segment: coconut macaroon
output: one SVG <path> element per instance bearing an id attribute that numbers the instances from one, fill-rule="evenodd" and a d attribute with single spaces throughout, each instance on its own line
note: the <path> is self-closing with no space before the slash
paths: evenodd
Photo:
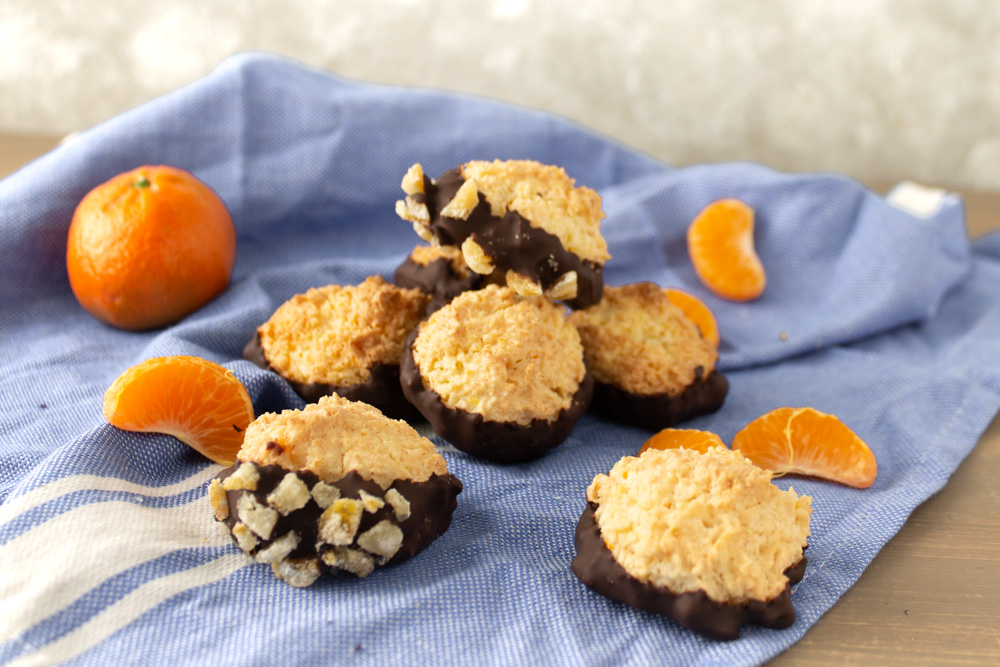
<path id="1" fill-rule="evenodd" d="M 244 349 L 245 358 L 284 377 L 306 401 L 313 402 L 326 395 L 335 394 L 374 405 L 392 417 L 414 417 L 415 413 L 402 395 L 399 383 L 399 367 L 404 341 L 422 317 L 430 296 L 417 289 L 404 289 L 388 283 L 380 276 L 373 276 L 356 286 L 330 285 L 312 289 L 294 296 L 279 307 L 269 319 L 257 329 L 254 338 Z"/>
<path id="2" fill-rule="evenodd" d="M 585 307 L 599 301 L 603 285 L 603 265 L 610 257 L 599 227 L 604 216 L 599 195 L 590 188 L 578 187 L 562 168 L 525 160 L 498 161 L 470 161 L 432 181 L 418 164 L 412 165 L 400 184 L 407 197 L 396 205 L 397 215 L 412 223 L 417 234 L 427 242 L 460 248 L 466 262 L 473 271 L 485 275 L 497 273 L 521 296 L 541 295 L 565 301 L 574 307 Z"/>
<path id="3" fill-rule="evenodd" d="M 789 588 L 804 575 L 812 499 L 773 486 L 770 473 L 758 468 L 738 453 L 718 446 L 704 454 L 688 449 L 649 450 L 636 457 L 624 457 L 606 474 L 597 475 L 587 490 L 588 505 L 578 525 L 576 536 L 577 555 L 571 569 L 586 585 L 602 595 L 647 611 L 662 614 L 713 639 L 736 639 L 743 624 L 750 623 L 776 628 L 788 627 L 796 619 Z"/>
<path id="4" fill-rule="evenodd" d="M 468 267 L 460 250 L 452 246 L 417 245 L 394 273 L 393 282 L 400 287 L 418 289 L 430 295 L 431 299 L 426 308 L 427 313 L 436 311 L 462 292 L 478 289 L 485 284 L 487 277 L 474 272 Z"/>
<path id="5" fill-rule="evenodd" d="M 564 309 L 541 297 L 518 297 L 511 288 L 492 285 L 462 294 L 421 323 L 406 345 L 400 371 L 405 395 L 429 421 L 435 432 L 459 449 L 476 456 L 498 462 L 525 461 L 539 456 L 564 441 L 591 401 L 593 382 L 585 364 L 583 349 L 576 329 L 566 320 Z"/>
<path id="6" fill-rule="evenodd" d="M 681 309 L 669 302 L 666 290 L 652 283 L 645 282 L 605 288 L 602 300 L 596 305 L 570 314 L 569 319 L 579 330 L 596 383 L 594 406 L 613 419 L 653 430 L 659 430 L 696 416 L 713 412 L 721 407 L 728 391 L 728 381 L 715 368 L 718 354 L 714 346 L 702 336 L 696 324 L 687 318 Z"/>
<path id="7" fill-rule="evenodd" d="M 370 405 L 330 395 L 305 408 L 261 415 L 246 428 L 244 443 L 233 466 L 222 471 L 209 485 L 209 497 L 216 520 L 224 525 L 238 547 L 262 563 L 270 564 L 276 577 L 294 586 L 309 586 L 326 570 L 345 571 L 364 578 L 380 565 L 402 562 L 418 553 L 448 529 L 462 484 L 448 472 L 446 462 L 431 443 L 404 422 L 390 419 Z"/>

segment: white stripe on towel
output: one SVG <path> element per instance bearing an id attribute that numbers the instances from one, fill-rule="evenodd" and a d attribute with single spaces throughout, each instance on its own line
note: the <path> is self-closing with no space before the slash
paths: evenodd
<path id="1" fill-rule="evenodd" d="M 252 562 L 246 555 L 241 553 L 223 556 L 202 565 L 182 572 L 178 572 L 146 583 L 69 634 L 29 654 L 12 661 L 11 666 L 25 667 L 39 665 L 47 665 L 68 660 L 79 655 L 136 619 L 148 610 L 179 593 L 220 580 Z"/>
<path id="2" fill-rule="evenodd" d="M 23 495 L 11 500 L 0 507 L 0 525 L 4 524 L 27 511 L 61 496 L 82 490 L 119 491 L 134 493 L 154 497 L 166 497 L 182 493 L 201 486 L 223 469 L 220 465 L 210 465 L 191 476 L 179 482 L 164 486 L 146 486 L 111 477 L 102 477 L 90 475 L 78 475 L 60 478 L 36 488 Z"/>
<path id="3" fill-rule="evenodd" d="M 124 571 L 179 549 L 222 546 L 230 543 L 229 538 L 220 534 L 207 498 L 201 497 L 180 506 L 158 508 L 122 501 L 98 502 L 74 508 L 32 528 L 0 547 L 0 572 L 6 573 L 0 580 L 0 643 L 14 638 L 49 616 L 63 609 L 108 579 Z"/>

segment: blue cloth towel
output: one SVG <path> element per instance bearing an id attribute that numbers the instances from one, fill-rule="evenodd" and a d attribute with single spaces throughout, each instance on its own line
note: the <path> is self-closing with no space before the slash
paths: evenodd
<path id="1" fill-rule="evenodd" d="M 840 175 L 787 175 L 747 163 L 673 168 L 550 115 L 453 94 L 359 84 L 273 57 L 253 54 L 231 58 L 206 78 L 91 129 L 0 182 L 0 396 L 0 663 L 43 664 L 65 659 L 78 664 L 546 664 L 754 664 L 789 647 L 848 589 L 916 506 L 942 487 L 1000 407 L 1000 234 L 967 242 L 961 200 L 948 194 L 920 216 Z M 744 424 L 777 406 L 809 406 L 837 415 L 870 444 L 880 463 L 877 481 L 867 491 L 802 477 L 776 480 L 814 498 L 809 568 L 792 595 L 799 620 L 785 631 L 748 627 L 734 643 L 709 642 L 669 621 L 604 599 L 584 587 L 570 572 L 574 531 L 591 478 L 637 450 L 650 433 L 586 415 L 565 443 L 537 462 L 507 466 L 488 464 L 441 446 L 450 469 L 465 483 L 451 529 L 420 556 L 362 579 L 329 576 L 301 591 L 280 583 L 216 532 L 205 495 L 208 481 L 219 469 L 170 436 L 121 433 L 101 418 L 102 393 L 124 369 L 154 355 L 193 354 L 225 364 L 246 384 L 258 413 L 303 406 L 285 382 L 240 359 L 241 346 L 282 301 L 313 286 L 356 283 L 373 274 L 389 275 L 419 240 L 394 213 L 401 177 L 414 161 L 434 176 L 469 159 L 527 158 L 564 166 L 572 177 L 602 194 L 607 217 L 603 227 L 613 257 L 605 271 L 608 284 L 649 280 L 700 296 L 717 315 L 722 337 L 720 364 L 732 383 L 723 409 L 688 425 L 717 432 L 727 443 Z M 143 164 L 170 164 L 190 170 L 216 190 L 231 210 L 240 236 L 233 285 L 213 302 L 170 328 L 141 334 L 114 330 L 84 314 L 68 288 L 64 247 L 72 211 L 86 192 L 116 174 Z M 740 197 L 757 211 L 756 245 L 769 277 L 762 298 L 742 305 L 716 299 L 698 282 L 686 253 L 686 226 L 705 204 L 723 197 Z"/>

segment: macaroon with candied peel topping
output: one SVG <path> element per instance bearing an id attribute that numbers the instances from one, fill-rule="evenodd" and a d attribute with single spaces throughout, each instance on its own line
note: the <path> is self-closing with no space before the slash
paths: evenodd
<path id="1" fill-rule="evenodd" d="M 420 164 L 413 165 L 404 177 L 401 185 L 406 197 L 396 204 L 397 215 L 411 223 L 419 236 L 427 242 L 460 248 L 466 262 L 473 271 L 485 275 L 499 273 L 505 283 L 522 296 L 541 295 L 566 302 L 573 307 L 585 307 L 599 301 L 603 287 L 603 265 L 610 257 L 599 227 L 604 216 L 600 196 L 592 189 L 576 185 L 563 168 L 526 160 L 469 161 L 435 179 L 428 178 Z"/>
<path id="2" fill-rule="evenodd" d="M 267 321 L 259 327 L 243 352 L 244 358 L 285 378 L 300 396 L 308 402 L 315 402 L 322 396 L 334 394 L 371 404 L 393 418 L 412 418 L 418 416 L 402 395 L 399 379 L 399 365 L 405 339 L 422 318 L 430 297 L 419 289 L 406 289 L 390 284 L 380 276 L 371 276 L 357 286 L 328 285 L 296 295 L 281 305 Z"/>
<path id="3" fill-rule="evenodd" d="M 587 490 L 587 506 L 578 524 L 575 541 L 577 553 L 571 569 L 582 582 L 597 593 L 645 611 L 664 615 L 711 639 L 733 640 L 747 622 L 772 628 L 788 628 L 797 618 L 791 600 L 791 587 L 802 578 L 807 563 L 804 554 L 810 531 L 811 498 L 773 486 L 770 474 L 725 447 L 714 447 L 703 453 L 684 448 L 649 449 L 637 457 L 622 457 L 607 474 L 597 475 Z"/>
<path id="4" fill-rule="evenodd" d="M 652 283 L 644 282 L 606 288 L 601 302 L 588 308 L 572 312 L 569 318 L 579 331 L 595 381 L 593 406 L 611 419 L 657 431 L 720 408 L 728 391 L 728 381 L 715 368 L 718 352 L 680 308 L 671 303 L 666 290 Z"/>
<path id="5" fill-rule="evenodd" d="M 565 309 L 540 296 L 518 297 L 511 288 L 491 285 L 480 290 L 465 292 L 421 323 L 408 340 L 400 369 L 404 393 L 429 422 L 437 434 L 466 453 L 495 462 L 517 462 L 537 458 L 565 440 L 590 403 L 593 382 L 586 365 L 578 331 L 566 320 Z"/>
<path id="6" fill-rule="evenodd" d="M 403 421 L 389 419 L 372 406 L 331 394 L 302 409 L 262 415 L 249 425 L 235 464 L 220 473 L 209 485 L 209 498 L 216 521 L 224 525 L 238 547 L 259 562 L 270 565 L 275 576 L 294 587 L 310 586 L 323 572 L 345 572 L 364 578 L 380 566 L 394 564 L 415 556 L 448 529 L 462 487 L 432 443 Z"/>

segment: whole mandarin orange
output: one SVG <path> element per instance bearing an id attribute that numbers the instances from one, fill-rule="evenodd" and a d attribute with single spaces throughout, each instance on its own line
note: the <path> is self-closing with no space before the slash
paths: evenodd
<path id="1" fill-rule="evenodd" d="M 68 232 L 67 267 L 72 291 L 85 310 L 103 322 L 127 330 L 153 329 L 174 323 L 210 301 L 228 286 L 236 256 L 236 233 L 230 213 L 218 195 L 189 172 L 169 166 L 143 166 L 117 176 L 90 191 L 76 209 Z"/>

